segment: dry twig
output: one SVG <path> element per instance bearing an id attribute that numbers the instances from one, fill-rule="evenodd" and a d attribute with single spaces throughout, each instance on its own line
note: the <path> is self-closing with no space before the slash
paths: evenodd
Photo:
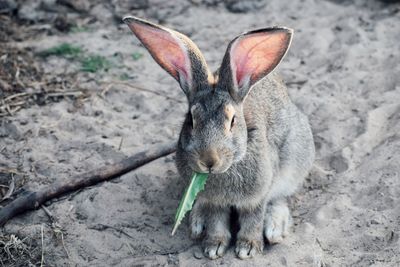
<path id="1" fill-rule="evenodd" d="M 8 190 L 4 197 L 3 197 L 1 201 L 3 201 L 10 198 L 13 193 L 15 189 L 15 182 L 14 175 L 15 174 L 11 173 L 11 180 L 10 184 L 8 188 Z"/>
<path id="2" fill-rule="evenodd" d="M 130 84 L 130 83 L 119 81 L 114 81 L 110 82 L 107 82 L 108 86 L 99 94 L 104 98 L 106 93 L 110 90 L 113 85 L 120 85 L 131 88 L 132 89 L 145 92 L 151 93 L 156 95 L 161 96 L 169 100 L 172 100 L 179 103 L 185 103 L 182 100 L 168 96 L 157 91 L 139 86 Z"/>
<path id="3" fill-rule="evenodd" d="M 44 92 L 29 92 L 17 93 L 4 98 L 5 99 L 0 99 L 0 117 L 2 116 L 13 115 L 17 111 L 26 106 L 29 102 L 38 98 L 42 98 L 42 101 L 46 101 L 53 98 L 63 97 L 67 97 L 78 98 L 84 96 L 84 93 L 81 91 L 48 91 Z"/>
<path id="4" fill-rule="evenodd" d="M 44 227 L 42 223 L 41 228 L 41 250 L 42 248 L 41 255 L 41 262 L 40 266 L 43 267 L 44 261 Z"/>
<path id="5" fill-rule="evenodd" d="M 60 225 L 57 220 L 49 210 L 43 205 L 41 205 L 41 207 L 49 218 L 51 222 L 51 227 L 55 236 L 58 238 L 59 237 L 61 237 L 61 242 L 64 250 L 69 260 L 71 260 L 70 257 L 69 252 L 66 247 L 64 240 L 64 231 L 62 227 Z"/>
<path id="6" fill-rule="evenodd" d="M 14 200 L 0 210 L 0 225 L 4 225 L 8 221 L 17 215 L 37 208 L 47 201 L 89 186 L 118 177 L 128 172 L 146 164 L 154 160 L 172 153 L 176 150 L 176 143 L 171 143 L 163 146 L 153 148 L 136 154 L 117 163 L 102 167 L 96 170 L 87 172 L 76 176 L 66 180 L 60 180 L 55 183 L 35 192 L 29 192 Z"/>

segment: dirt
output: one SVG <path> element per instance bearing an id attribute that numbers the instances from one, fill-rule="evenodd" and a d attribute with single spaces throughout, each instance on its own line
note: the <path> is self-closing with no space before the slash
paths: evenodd
<path id="1" fill-rule="evenodd" d="M 237 260 L 231 248 L 223 259 L 211 261 L 202 256 L 199 245 L 189 239 L 187 226 L 183 223 L 175 236 L 171 237 L 174 214 L 185 184 L 176 171 L 173 155 L 160 159 L 110 182 L 103 183 L 47 203 L 48 215 L 43 208 L 17 217 L 6 224 L 0 232 L 0 262 L 6 266 L 46 265 L 51 266 L 216 266 L 400 266 L 400 166 L 400 49 L 400 4 L 375 1 L 278 1 L 222 1 L 216 0 L 144 1 L 107 1 L 51 0 L 19 1 L 0 1 L 0 104 L 4 108 L 5 99 L 18 93 L 28 93 L 17 100 L 23 104 L 0 110 L 0 196 L 5 197 L 13 178 L 15 182 L 13 199 L 26 190 L 35 190 L 59 180 L 120 160 L 147 147 L 176 140 L 187 108 L 185 97 L 174 80 L 159 67 L 121 21 L 122 15 L 135 15 L 183 32 L 197 43 L 213 70 L 218 67 L 228 42 L 243 31 L 274 25 L 282 25 L 294 28 L 295 34 L 291 49 L 277 70 L 286 80 L 291 98 L 309 116 L 314 135 L 317 154 L 315 165 L 300 191 L 290 200 L 294 224 L 291 235 L 280 244 L 266 247 L 262 255 L 246 261 Z M 40 56 L 40 52 L 63 43 L 79 46 L 83 51 L 78 57 Z M 82 58 L 99 55 L 109 63 L 108 67 L 92 72 L 82 71 Z"/>

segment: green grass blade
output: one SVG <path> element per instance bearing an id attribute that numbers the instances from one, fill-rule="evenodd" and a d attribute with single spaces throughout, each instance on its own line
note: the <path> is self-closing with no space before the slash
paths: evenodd
<path id="1" fill-rule="evenodd" d="M 192 175 L 191 181 L 183 196 L 178 207 L 175 218 L 175 223 L 173 228 L 172 235 L 174 235 L 177 229 L 184 217 L 187 212 L 191 210 L 196 197 L 198 193 L 204 189 L 205 184 L 208 177 L 208 173 L 198 173 L 194 172 Z"/>
<path id="2" fill-rule="evenodd" d="M 97 55 L 91 55 L 87 57 L 82 59 L 81 64 L 82 65 L 81 70 L 83 71 L 90 72 L 94 73 L 98 71 L 98 70 L 107 69 L 111 66 L 111 64 L 105 57 Z"/>
<path id="3" fill-rule="evenodd" d="M 40 51 L 38 54 L 39 56 L 46 57 L 54 55 L 57 56 L 61 56 L 69 58 L 75 58 L 79 56 L 82 52 L 81 48 L 77 46 L 72 45 L 68 43 L 62 43 L 62 44 L 52 47 L 46 50 Z"/>

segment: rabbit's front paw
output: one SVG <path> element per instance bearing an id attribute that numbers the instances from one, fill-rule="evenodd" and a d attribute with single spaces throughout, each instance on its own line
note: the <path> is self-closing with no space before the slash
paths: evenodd
<path id="1" fill-rule="evenodd" d="M 269 204 L 265 215 L 264 228 L 264 235 L 271 245 L 273 244 L 282 242 L 283 238 L 289 234 L 289 230 L 291 223 L 291 218 L 289 209 L 285 201 L 280 201 L 282 202 L 277 202 Z"/>
<path id="2" fill-rule="evenodd" d="M 203 217 L 201 216 L 192 216 L 190 222 L 190 237 L 193 239 L 200 239 L 203 233 L 205 226 L 204 227 L 205 222 Z"/>
<path id="3" fill-rule="evenodd" d="M 229 244 L 231 238 L 231 234 L 229 230 L 229 226 L 230 208 L 224 208 L 201 204 L 201 202 L 196 202 L 190 215 L 190 227 L 191 237 L 197 239 L 203 239 L 202 242 L 205 256 L 211 259 L 215 259 L 223 256 Z"/>
<path id="4" fill-rule="evenodd" d="M 205 233 L 207 213 L 207 207 L 199 201 L 196 201 L 190 213 L 189 220 L 189 226 L 190 236 L 191 238 L 196 240 L 201 239 L 204 235 Z"/>
<path id="5" fill-rule="evenodd" d="M 223 256 L 230 242 L 231 238 L 231 234 L 229 230 L 229 212 L 221 209 L 221 210 L 208 213 L 207 222 L 205 229 L 205 236 L 203 241 L 204 255 L 211 259 L 216 259 Z"/>
<path id="6" fill-rule="evenodd" d="M 236 242 L 236 246 L 235 251 L 237 256 L 241 259 L 245 259 L 250 258 L 254 256 L 259 253 L 261 253 L 263 249 L 263 240 L 250 240 L 240 239 Z"/>
<path id="7" fill-rule="evenodd" d="M 210 259 L 216 259 L 223 256 L 224 255 L 229 244 L 230 239 L 227 235 L 223 237 L 217 237 L 219 238 L 214 237 L 211 239 L 205 240 L 203 244 L 204 248 L 204 255 Z"/>

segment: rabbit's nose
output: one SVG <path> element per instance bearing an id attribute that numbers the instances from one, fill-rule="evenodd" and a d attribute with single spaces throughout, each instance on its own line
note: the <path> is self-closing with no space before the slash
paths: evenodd
<path id="1" fill-rule="evenodd" d="M 208 171 L 210 172 L 214 171 L 213 170 L 218 164 L 220 160 L 216 151 L 214 150 L 208 150 L 201 153 L 199 160 L 201 165 L 202 165 L 207 168 Z"/>

